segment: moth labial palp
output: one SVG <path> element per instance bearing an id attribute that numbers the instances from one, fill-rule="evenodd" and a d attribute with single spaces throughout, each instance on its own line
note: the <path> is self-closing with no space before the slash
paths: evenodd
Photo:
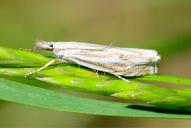
<path id="1" fill-rule="evenodd" d="M 108 73 L 118 77 L 119 78 L 125 81 L 129 81 L 123 77 L 145 76 L 143 75 L 145 75 L 158 73 L 158 69 L 157 65 L 161 58 L 157 51 L 155 50 L 140 49 L 134 48 L 126 48 L 114 47 L 102 45 L 86 43 L 78 42 L 70 41 L 72 42 L 51 42 L 41 41 L 36 43 L 36 48 L 38 49 L 51 51 L 59 58 L 57 59 L 63 60 L 66 62 L 72 62 L 77 64 L 94 70 Z M 41 70 L 40 71 L 44 69 L 48 64 L 39 69 Z M 39 70 L 35 72 L 36 74 Z M 29 73 L 32 74 L 34 73 Z"/>

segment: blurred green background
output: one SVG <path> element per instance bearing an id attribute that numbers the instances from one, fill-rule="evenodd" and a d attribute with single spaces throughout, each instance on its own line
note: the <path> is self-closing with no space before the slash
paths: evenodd
<path id="1" fill-rule="evenodd" d="M 58 41 L 71 41 L 96 42 L 107 45 L 111 44 L 115 46 L 133 47 L 157 49 L 162 55 L 163 59 L 160 64 L 160 73 L 191 77 L 191 71 L 191 4 L 190 0 L 121 0 L 0 0 L 0 45 L 5 47 L 20 48 L 29 48 L 33 47 L 36 40 Z M 2 100 L 0 107 L 0 127 L 96 127 L 100 126 L 117 127 L 147 127 L 151 126 L 156 127 L 165 127 L 182 128 L 189 127 L 191 123 L 189 120 L 146 119 L 138 118 L 129 118 L 109 117 L 86 115 L 73 113 L 57 112 L 15 104 L 4 102 Z M 105 97 L 82 93 L 70 92 L 71 93 L 88 97 L 90 96 L 96 98 L 109 99 Z"/>

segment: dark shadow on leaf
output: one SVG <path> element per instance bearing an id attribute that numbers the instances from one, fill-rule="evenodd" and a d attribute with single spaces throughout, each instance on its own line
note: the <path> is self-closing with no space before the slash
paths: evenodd
<path id="1" fill-rule="evenodd" d="M 184 108 L 179 108 L 179 110 L 174 110 L 170 109 L 160 108 L 149 106 L 134 105 L 129 105 L 125 107 L 137 110 L 150 111 L 158 113 L 163 113 L 167 114 L 165 113 L 172 114 L 181 114 L 186 115 L 184 114 L 188 115 L 191 115 L 191 111 L 189 111 Z"/>

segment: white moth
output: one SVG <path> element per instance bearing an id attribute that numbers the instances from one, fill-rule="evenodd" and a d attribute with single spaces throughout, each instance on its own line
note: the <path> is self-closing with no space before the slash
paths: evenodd
<path id="1" fill-rule="evenodd" d="M 31 75 L 40 71 L 44 69 L 55 62 L 57 60 L 65 61 L 66 62 L 72 62 L 88 68 L 93 69 L 97 71 L 100 71 L 115 75 L 116 76 L 126 81 L 129 81 L 122 77 L 128 77 L 141 76 L 151 74 L 156 74 L 158 71 L 157 64 L 160 60 L 160 57 L 156 50 L 151 50 L 132 48 L 123 48 L 107 46 L 94 44 L 85 43 L 77 42 L 49 42 L 41 41 L 36 43 L 36 48 L 41 50 L 45 50 L 52 51 L 57 57 L 57 59 L 51 61 L 42 67 L 38 70 L 33 72 L 30 72 L 27 76 Z"/>

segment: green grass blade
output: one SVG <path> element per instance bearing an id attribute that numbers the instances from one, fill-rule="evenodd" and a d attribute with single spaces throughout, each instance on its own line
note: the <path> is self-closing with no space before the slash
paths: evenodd
<path id="1" fill-rule="evenodd" d="M 13 102 L 18 103 L 44 108 L 60 111 L 75 112 L 87 114 L 103 115 L 112 116 L 136 117 L 145 117 L 166 118 L 177 118 L 190 119 L 191 115 L 183 114 L 168 114 L 160 112 L 156 109 L 147 110 L 147 109 L 134 106 L 134 107 L 128 104 L 104 101 L 89 99 L 59 93 L 51 91 L 37 87 L 35 87 L 20 83 L 7 80 L 0 78 L 0 99 Z"/>
<path id="2" fill-rule="evenodd" d="M 89 77 L 82 77 L 83 75 L 79 78 L 80 74 L 73 75 L 71 74 L 66 74 L 62 73 L 55 76 L 48 76 L 52 71 L 54 68 L 51 69 L 48 69 L 38 76 L 33 78 L 40 80 L 41 81 L 42 81 L 56 85 L 73 89 L 78 90 L 86 91 L 87 92 L 96 93 L 109 96 L 114 96 L 116 97 L 125 99 L 135 101 L 146 104 L 161 108 L 163 108 L 175 110 L 182 110 L 191 111 L 191 103 L 189 102 L 191 98 L 190 91 L 191 93 L 191 88 L 186 88 L 162 87 L 150 84 L 141 83 L 135 81 L 136 79 L 128 83 L 123 81 L 123 80 L 111 78 L 100 78 L 94 77 L 89 74 Z M 22 73 L 24 73 L 25 75 L 25 70 L 23 71 L 22 72 L 20 68 L 18 72 L 18 68 L 13 68 L 17 70 L 10 69 L 8 69 L 12 71 L 6 71 L 6 69 L 0 69 L 0 74 L 6 73 L 10 75 L 11 73 L 15 74 L 13 76 L 19 75 L 17 74 L 21 73 L 20 76 L 24 76 Z M 46 73 L 50 71 L 50 73 Z"/>

